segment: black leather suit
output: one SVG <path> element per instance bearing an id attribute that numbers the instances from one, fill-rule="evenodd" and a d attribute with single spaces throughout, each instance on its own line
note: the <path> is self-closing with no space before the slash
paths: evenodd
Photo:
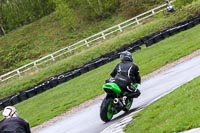
<path id="1" fill-rule="evenodd" d="M 22 119 L 18 117 L 13 117 L 5 119 L 0 122 L 0 133 L 31 133 L 29 125 L 29 123 Z"/>
<path id="2" fill-rule="evenodd" d="M 141 78 L 139 72 L 139 67 L 131 61 L 129 59 L 125 59 L 123 60 L 119 63 L 117 64 L 113 70 L 110 75 L 114 78 L 115 78 L 116 82 L 120 87 L 121 88 L 123 89 L 121 90 L 128 91 L 127 88 L 128 85 L 131 89 L 131 83 L 136 83 L 141 84 Z M 122 82 L 117 80 L 118 75 L 123 75 L 123 78 L 124 76 L 127 82 L 128 80 L 128 83 L 123 84 Z M 138 89 L 135 95 L 133 94 L 129 96 L 131 97 L 138 97 L 140 95 L 140 91 Z"/>

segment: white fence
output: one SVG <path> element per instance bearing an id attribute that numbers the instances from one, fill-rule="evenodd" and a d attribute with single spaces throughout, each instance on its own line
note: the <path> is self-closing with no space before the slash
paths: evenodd
<path id="1" fill-rule="evenodd" d="M 56 59 L 57 58 L 62 56 L 73 51 L 78 49 L 82 47 L 90 47 L 91 43 L 101 39 L 104 40 L 105 40 L 107 36 L 117 32 L 122 32 L 124 28 L 131 27 L 129 26 L 136 27 L 140 25 L 141 25 L 141 21 L 146 19 L 164 10 L 166 10 L 167 4 L 163 4 L 163 5 L 157 7 L 141 14 L 130 19 L 114 26 L 100 32 L 82 40 L 76 43 L 66 47 L 48 55 L 41 58 L 23 66 L 16 69 L 0 76 L 0 81 L 2 82 L 9 79 L 17 76 L 21 76 L 22 74 L 23 73 L 33 68 L 34 68 L 37 70 L 40 65 L 46 63 L 50 61 L 55 61 Z M 170 3 L 173 3 L 175 1 L 170 1 Z"/>

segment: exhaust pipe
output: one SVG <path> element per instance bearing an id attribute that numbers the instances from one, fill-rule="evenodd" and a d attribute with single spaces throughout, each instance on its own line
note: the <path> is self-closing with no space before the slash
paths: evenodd
<path id="1" fill-rule="evenodd" d="M 121 107 L 123 107 L 123 105 L 121 101 L 117 98 L 116 97 L 113 101 L 113 103 L 119 105 Z"/>
<path id="2" fill-rule="evenodd" d="M 113 101 L 114 104 L 117 104 L 119 101 L 118 97 L 117 99 L 116 97 Z"/>

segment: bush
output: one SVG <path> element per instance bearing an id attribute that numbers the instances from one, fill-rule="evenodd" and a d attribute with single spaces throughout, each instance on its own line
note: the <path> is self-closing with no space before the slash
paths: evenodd
<path id="1" fill-rule="evenodd" d="M 121 15 L 122 15 L 129 18 L 132 17 L 133 17 L 150 9 L 153 7 L 154 7 L 162 3 L 165 4 L 159 0 L 138 0 L 140 1 L 132 0 L 120 0 L 120 9 Z"/>
<path id="2" fill-rule="evenodd" d="M 61 24 L 62 25 L 66 27 L 69 27 L 69 29 L 74 29 L 76 28 L 78 23 L 77 20 L 74 10 L 68 6 L 67 2 L 64 0 L 54 0 L 54 2 L 56 6 L 56 15 L 58 16 L 58 20 L 60 20 Z"/>
<path id="3" fill-rule="evenodd" d="M 53 0 L 47 0 L 43 1 L 37 0 L 32 1 L 28 0 L 7 0 L 5 1 L 0 1 L 0 19 L 1 19 L 0 23 L 6 32 L 8 32 L 10 31 L 26 24 L 28 24 L 46 15 L 47 15 L 53 11 L 55 7 L 52 1 Z"/>
<path id="4" fill-rule="evenodd" d="M 193 2 L 194 1 L 198 1 L 196 0 L 176 0 L 174 4 L 175 4 L 176 8 L 180 8 L 184 6 Z"/>

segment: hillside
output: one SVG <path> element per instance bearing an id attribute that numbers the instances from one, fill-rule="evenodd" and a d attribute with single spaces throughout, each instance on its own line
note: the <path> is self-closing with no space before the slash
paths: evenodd
<path id="1" fill-rule="evenodd" d="M 3 3 L 3 6 L 0 6 L 0 11 L 2 11 L 2 15 L 0 12 L 0 18 L 6 21 L 0 21 L 0 26 L 3 25 L 4 26 L 4 30 L 8 32 L 5 36 L 0 36 L 0 56 L 0 65 L 0 75 L 4 73 L 17 68 L 28 63 L 62 48 L 72 44 L 82 39 L 92 35 L 102 30 L 112 26 L 138 14 L 148 10 L 162 3 L 162 1 L 156 0 L 151 1 L 147 0 L 142 0 L 137 2 L 134 0 L 130 2 L 122 0 L 112 0 L 108 1 L 104 0 L 99 0 L 98 3 L 93 0 L 89 1 L 76 0 L 72 1 L 58 0 L 50 0 L 46 1 L 46 5 L 43 2 L 37 1 L 30 3 L 26 3 L 30 0 L 18 0 L 21 2 L 12 1 L 12 6 L 9 5 L 9 3 Z M 44 10 L 41 6 L 45 6 Z M 34 10 L 38 12 L 35 14 Z M 48 7 L 47 6 L 52 6 L 52 8 Z M 131 8 L 133 5 L 134 9 Z M 47 15 L 50 11 L 51 13 Z M 0 4 L 2 4 L 1 0 Z M 27 20 L 25 19 L 30 18 Z"/>

